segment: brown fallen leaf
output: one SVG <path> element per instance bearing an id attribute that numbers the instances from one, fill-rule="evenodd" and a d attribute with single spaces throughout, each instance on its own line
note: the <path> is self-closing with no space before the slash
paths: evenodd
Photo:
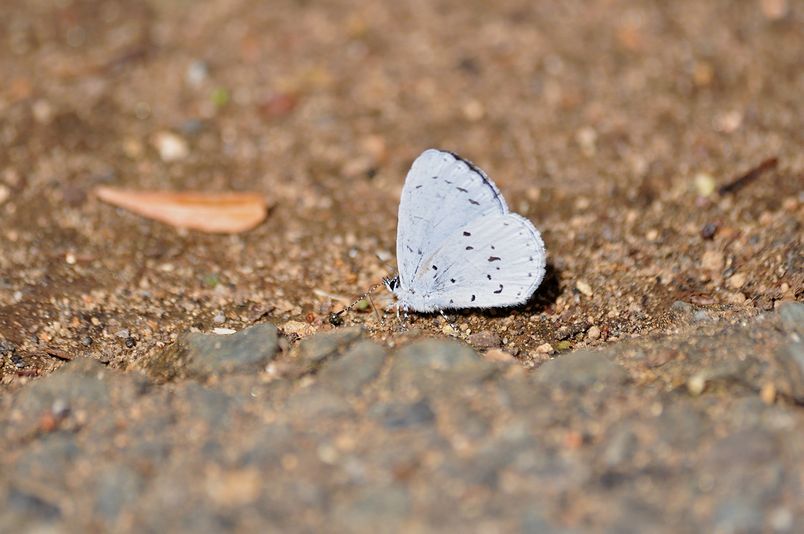
<path id="1" fill-rule="evenodd" d="M 202 192 L 140 191 L 101 186 L 97 186 L 93 192 L 104 202 L 126 209 L 142 216 L 180 228 L 186 228 L 209 233 L 240 233 L 254 228 L 267 217 L 267 203 L 261 194 L 232 192 L 212 193 Z"/>

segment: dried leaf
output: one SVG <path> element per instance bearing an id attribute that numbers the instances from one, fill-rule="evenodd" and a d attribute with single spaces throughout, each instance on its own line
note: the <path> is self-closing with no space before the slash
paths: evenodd
<path id="1" fill-rule="evenodd" d="M 227 192 L 219 193 L 155 191 L 139 191 L 100 186 L 95 189 L 95 194 L 103 201 L 128 210 L 145 217 L 159 221 L 176 227 L 192 229 L 210 233 L 238 233 L 252 229 L 265 219 L 267 208 L 265 200 L 260 194 Z"/>

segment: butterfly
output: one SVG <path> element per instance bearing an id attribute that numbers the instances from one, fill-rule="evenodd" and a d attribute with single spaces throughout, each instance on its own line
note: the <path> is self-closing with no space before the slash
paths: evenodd
<path id="1" fill-rule="evenodd" d="M 385 286 L 397 297 L 397 309 L 418 312 L 433 312 L 448 309 L 505 307 L 518 305 L 527 301 L 539 286 L 545 276 L 546 254 L 545 247 L 539 232 L 528 219 L 510 211 L 498 188 L 486 174 L 470 162 L 453 153 L 429 148 L 415 160 L 405 180 L 398 213 L 397 248 L 398 275 L 384 280 Z"/>

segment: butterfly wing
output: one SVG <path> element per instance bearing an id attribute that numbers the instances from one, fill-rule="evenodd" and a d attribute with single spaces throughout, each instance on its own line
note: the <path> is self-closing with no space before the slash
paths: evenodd
<path id="1" fill-rule="evenodd" d="M 508 208 L 495 184 L 479 169 L 469 162 L 451 153 L 434 149 L 430 149 L 423 152 L 414 162 L 406 178 L 399 206 L 397 240 L 397 257 L 400 280 L 403 287 L 410 287 L 424 259 L 430 256 L 457 230 L 478 217 L 508 213 Z"/>
<path id="2" fill-rule="evenodd" d="M 510 213 L 503 215 L 489 215 L 475 219 L 449 236 L 440 248 L 425 260 L 411 286 L 414 294 L 409 305 L 415 311 L 431 311 L 454 308 L 483 308 L 513 306 L 526 302 L 544 279 L 546 260 L 545 248 L 538 230 L 526 218 Z"/>

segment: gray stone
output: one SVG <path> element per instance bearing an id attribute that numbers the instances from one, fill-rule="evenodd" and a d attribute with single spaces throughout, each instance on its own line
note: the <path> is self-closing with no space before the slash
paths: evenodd
<path id="1" fill-rule="evenodd" d="M 804 304 L 797 302 L 785 302 L 779 307 L 778 312 L 784 329 L 790 333 L 794 333 L 801 338 L 804 338 Z"/>
<path id="2" fill-rule="evenodd" d="M 534 504 L 522 514 L 521 527 L 519 531 L 523 534 L 578 534 L 582 531 L 570 528 L 558 526 L 552 523 L 546 516 L 543 511 L 535 509 L 538 505 Z"/>
<path id="3" fill-rule="evenodd" d="M 384 349 L 373 342 L 364 340 L 356 343 L 341 357 L 333 360 L 325 365 L 318 375 L 318 379 L 323 383 L 328 385 L 333 389 L 343 394 L 354 395 L 359 393 L 365 385 L 375 380 L 383 366 L 386 357 Z"/>
<path id="4" fill-rule="evenodd" d="M 73 405 L 80 402 L 86 407 L 98 407 L 108 403 L 109 399 L 108 383 L 104 380 L 104 376 L 107 371 L 106 367 L 94 360 L 81 358 L 69 362 L 56 372 L 32 384 L 21 392 L 15 404 L 16 408 L 24 411 L 28 415 L 38 415 L 41 411 L 49 410 L 54 402 L 58 401 Z"/>
<path id="5" fill-rule="evenodd" d="M 670 308 L 671 311 L 678 314 L 688 316 L 694 312 L 694 307 L 690 304 L 684 301 L 680 300 L 675 300 L 672 304 Z"/>
<path id="6" fill-rule="evenodd" d="M 17 481 L 47 488 L 66 495 L 69 490 L 69 478 L 68 473 L 81 453 L 81 449 L 77 443 L 75 436 L 71 433 L 60 431 L 56 431 L 43 436 L 29 446 L 21 456 L 17 458 L 13 468 L 14 477 Z"/>
<path id="7" fill-rule="evenodd" d="M 775 358 L 784 373 L 783 380 L 786 391 L 783 391 L 800 404 L 804 404 L 804 341 L 800 342 L 792 343 L 779 347 L 775 353 Z"/>
<path id="8" fill-rule="evenodd" d="M 411 501 L 408 489 L 402 486 L 393 485 L 385 487 L 368 487 L 363 489 L 354 498 L 336 507 L 334 511 L 335 520 L 342 529 L 351 532 L 385 532 L 394 525 L 401 526 L 410 512 Z"/>
<path id="9" fill-rule="evenodd" d="M 326 359 L 342 351 L 355 341 L 361 337 L 363 331 L 361 327 L 353 327 L 338 329 L 331 332 L 322 333 L 311 336 L 300 341 L 297 354 L 298 362 L 305 370 L 310 371 L 317 369 L 322 363 Z"/>
<path id="10" fill-rule="evenodd" d="M 436 417 L 427 399 L 422 399 L 418 401 L 410 404 L 398 404 L 400 403 L 380 405 L 372 409 L 372 413 L 386 428 L 393 429 L 399 429 L 434 424 Z"/>
<path id="11" fill-rule="evenodd" d="M 184 377 L 202 379 L 215 375 L 253 372 L 261 369 L 274 358 L 278 348 L 278 332 L 275 326 L 263 322 L 231 335 L 222 335 L 195 333 L 184 334 L 168 349 L 155 355 L 145 363 L 145 368 L 157 379 L 166 381 Z"/>
<path id="12" fill-rule="evenodd" d="M 144 376 L 138 373 L 124 373 L 108 368 L 95 360 L 84 358 L 77 358 L 63 366 L 55 372 L 32 383 L 21 391 L 12 404 L 14 410 L 22 416 L 18 422 L 5 429 L 10 438 L 22 438 L 36 432 L 41 418 L 48 414 L 58 418 L 65 418 L 77 412 L 89 413 L 91 423 L 97 421 L 96 415 L 114 399 L 131 401 L 146 392 L 148 384 Z"/>
<path id="13" fill-rule="evenodd" d="M 655 422 L 656 430 L 660 439 L 671 446 L 680 450 L 691 450 L 697 447 L 703 434 L 710 426 L 705 416 L 695 410 L 692 403 L 686 399 L 677 401 L 682 404 L 671 405 L 665 408 Z"/>
<path id="14" fill-rule="evenodd" d="M 265 470 L 269 470 L 278 464 L 282 456 L 288 452 L 294 450 L 296 445 L 293 432 L 288 425 L 280 423 L 263 425 L 242 439 L 243 443 L 237 443 L 242 447 L 236 457 L 236 464 L 240 466 L 253 466 Z"/>
<path id="15" fill-rule="evenodd" d="M 125 507 L 136 500 L 143 488 L 143 478 L 136 472 L 124 465 L 113 465 L 100 473 L 95 486 L 95 511 L 108 522 L 114 521 Z"/>
<path id="16" fill-rule="evenodd" d="M 54 521 L 58 519 L 62 516 L 62 512 L 57 505 L 50 502 L 41 496 L 11 487 L 5 503 L 1 508 L 7 511 L 47 521 Z"/>
<path id="17" fill-rule="evenodd" d="M 290 396 L 287 403 L 288 414 L 293 418 L 312 419 L 318 417 L 340 417 L 352 415 L 353 411 L 346 400 L 336 393 L 319 384 L 315 384 L 306 388 L 301 389 Z"/>
<path id="18" fill-rule="evenodd" d="M 458 341 L 427 339 L 409 344 L 395 353 L 389 375 L 390 386 L 397 392 L 405 391 L 431 394 L 448 393 L 460 385 L 475 384 L 489 378 L 497 372 L 499 367 L 493 363 L 482 360 L 472 348 Z"/>
<path id="19" fill-rule="evenodd" d="M 707 464 L 716 469 L 734 470 L 738 468 L 743 470 L 755 466 L 767 465 L 773 460 L 779 457 L 780 447 L 774 435 L 765 430 L 757 428 L 747 428 L 736 432 L 720 439 L 714 444 L 709 452 Z"/>
<path id="20" fill-rule="evenodd" d="M 628 381 L 628 373 L 619 365 L 609 360 L 606 353 L 581 350 L 575 352 L 562 355 L 541 365 L 535 372 L 535 377 L 538 382 L 549 384 L 564 388 L 577 389 L 583 389 L 598 385 L 622 385 Z"/>
<path id="21" fill-rule="evenodd" d="M 208 388 L 194 382 L 187 382 L 178 386 L 175 391 L 174 402 L 178 410 L 183 416 L 195 421 L 203 421 L 210 428 L 220 431 L 225 430 L 230 424 L 232 419 L 230 415 L 234 408 L 240 404 L 238 399 L 219 390 Z"/>
<path id="22" fill-rule="evenodd" d="M 718 506 L 715 512 L 714 523 L 714 531 L 732 534 L 746 534 L 763 532 L 763 518 L 765 514 L 760 506 L 755 502 L 749 499 L 734 498 L 725 501 Z"/>
<path id="23" fill-rule="evenodd" d="M 602 460 L 606 467 L 611 468 L 620 467 L 629 463 L 639 444 L 638 439 L 633 430 L 625 425 L 613 431 L 606 443 L 602 456 Z"/>

